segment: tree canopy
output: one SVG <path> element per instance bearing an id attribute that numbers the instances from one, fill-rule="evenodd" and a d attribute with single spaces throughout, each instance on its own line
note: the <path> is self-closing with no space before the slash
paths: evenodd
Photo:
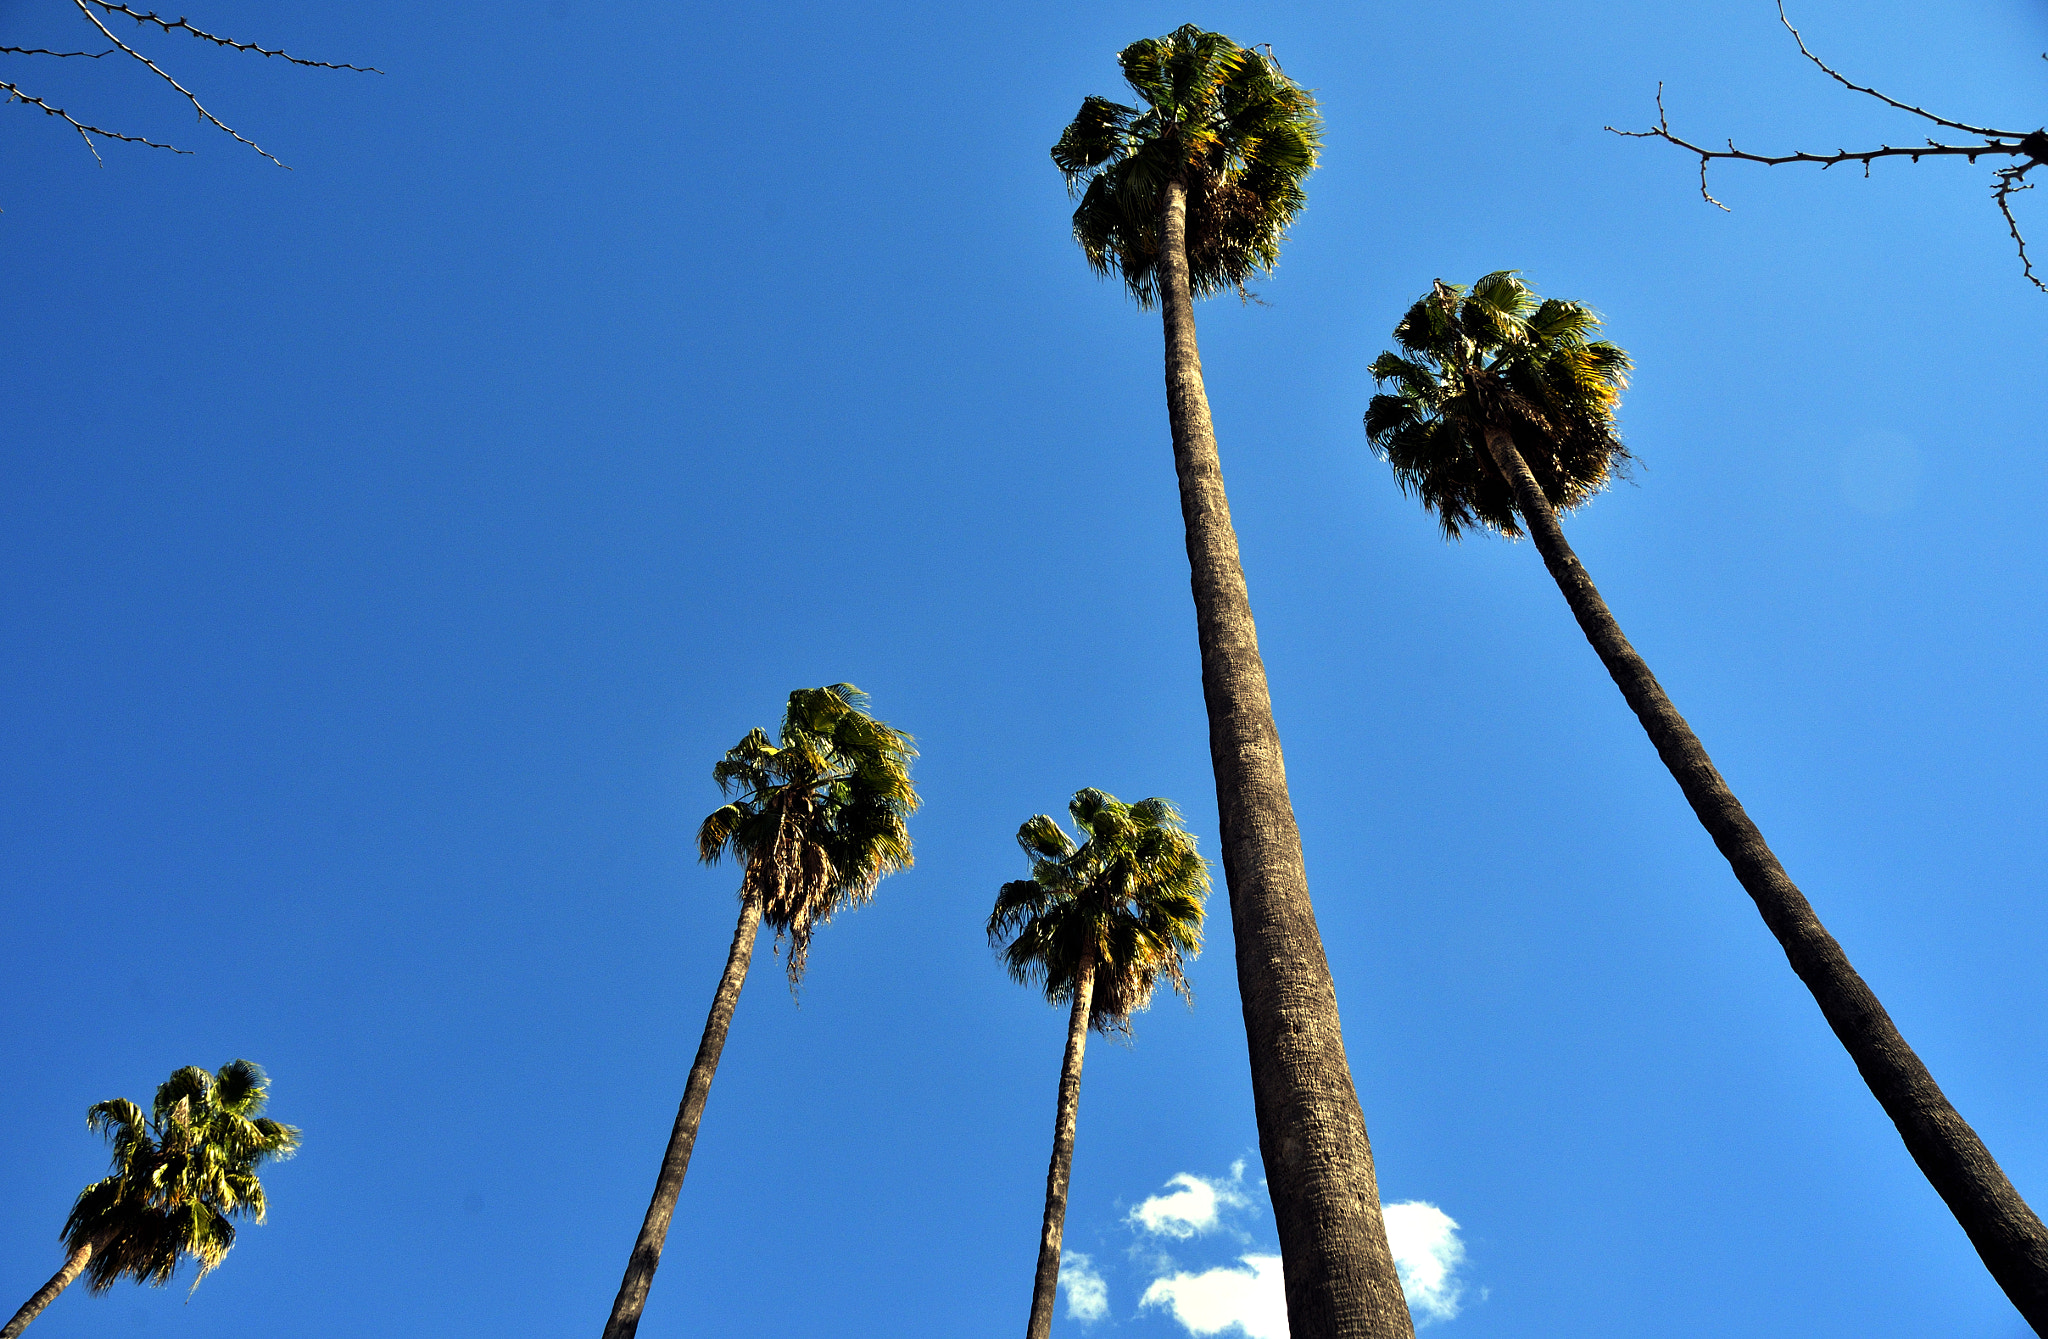
<path id="1" fill-rule="evenodd" d="M 1626 470 L 1632 458 L 1615 430 L 1614 415 L 1632 363 L 1618 345 L 1590 339 L 1601 323 L 1592 309 L 1580 303 L 1537 297 L 1513 271 L 1496 271 L 1466 289 L 1440 281 L 1403 316 L 1393 332 L 1402 352 L 1383 352 L 1369 367 L 1373 378 L 1391 390 L 1372 397 L 1364 423 L 1374 451 L 1392 467 L 1402 487 L 1436 515 L 1448 539 L 1478 525 L 1512 538 L 1521 535 L 1513 490 L 1492 459 L 1484 438 L 1488 427 L 1507 432 L 1553 508 L 1561 512 L 1580 506 Z"/>
<path id="2" fill-rule="evenodd" d="M 211 1075 L 200 1067 L 181 1068 L 159 1087 L 147 1119 L 137 1104 L 122 1098 L 96 1104 L 88 1110 L 87 1126 L 112 1144 L 112 1173 L 80 1193 L 61 1231 L 68 1251 L 94 1244 L 85 1275 L 93 1292 L 103 1292 L 123 1277 L 161 1286 L 170 1280 L 186 1257 L 198 1261 L 199 1280 L 221 1264 L 235 1240 L 234 1218 L 263 1222 L 268 1205 L 257 1172 L 264 1162 L 289 1156 L 300 1144 L 299 1130 L 263 1116 L 269 1081 L 258 1065 L 238 1058 Z"/>
<path id="3" fill-rule="evenodd" d="M 1191 291 L 1198 297 L 1236 289 L 1275 266 L 1286 228 L 1304 204 L 1303 181 L 1316 165 L 1322 129 L 1314 97 L 1287 77 L 1271 56 L 1190 24 L 1162 38 L 1138 40 L 1118 54 L 1122 71 L 1142 107 L 1089 96 L 1050 153 L 1079 201 L 1073 217 L 1074 236 L 1099 276 L 1117 272 L 1142 307 L 1156 302 L 1162 211 L 1167 184 L 1178 181 L 1187 191 L 1187 248 Z"/>
<path id="4" fill-rule="evenodd" d="M 787 966 L 792 989 L 802 980 L 811 934 L 840 910 L 869 901 L 880 878 L 913 864 L 906 819 L 920 804 L 908 772 L 916 753 L 911 736 L 876 720 L 866 712 L 867 696 L 849 683 L 791 692 L 776 744 L 758 727 L 725 754 L 712 773 L 722 793 L 741 796 L 705 818 L 698 835 L 699 856 L 707 864 L 729 854 L 745 864 L 740 896 L 760 899 L 763 918 L 789 946 Z"/>
<path id="5" fill-rule="evenodd" d="M 1037 815 L 1021 826 L 1016 839 L 1031 863 L 1031 877 L 1002 885 L 986 929 L 1014 980 L 1041 988 L 1050 1003 L 1071 1001 L 1085 954 L 1092 957 L 1094 975 L 1089 1024 L 1098 1032 L 1128 1031 L 1130 1015 L 1146 1007 L 1161 978 L 1185 998 L 1192 998 L 1183 966 L 1199 952 L 1209 871 L 1173 804 L 1159 797 L 1126 804 L 1098 789 L 1085 789 L 1075 794 L 1068 809 L 1085 839 L 1078 844 L 1048 815 Z"/>

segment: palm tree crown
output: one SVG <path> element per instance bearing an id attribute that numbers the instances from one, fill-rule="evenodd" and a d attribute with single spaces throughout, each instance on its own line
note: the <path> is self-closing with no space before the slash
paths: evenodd
<path id="1" fill-rule="evenodd" d="M 256 1172 L 263 1162 L 290 1156 L 300 1142 L 299 1130 L 262 1116 L 269 1082 L 260 1066 L 238 1058 L 211 1075 L 199 1067 L 181 1068 L 159 1087 L 148 1119 L 137 1104 L 122 1098 L 96 1104 L 87 1111 L 88 1128 L 106 1137 L 112 1146 L 112 1174 L 81 1192 L 61 1232 L 68 1252 L 94 1245 L 85 1275 L 93 1292 L 103 1292 L 123 1276 L 162 1286 L 188 1255 L 199 1263 L 199 1280 L 221 1264 L 235 1240 L 234 1218 L 263 1222 L 268 1204 Z"/>
<path id="2" fill-rule="evenodd" d="M 1165 37 L 1137 41 L 1118 54 L 1124 77 L 1143 102 L 1142 109 L 1090 95 L 1050 153 L 1080 201 L 1073 218 L 1074 235 L 1098 275 L 1117 270 L 1142 307 L 1156 301 L 1164 187 L 1177 179 L 1187 190 L 1187 254 L 1190 288 L 1196 298 L 1236 288 L 1275 265 L 1286 228 L 1305 202 L 1301 182 L 1315 166 L 1322 128 L 1312 95 L 1287 78 L 1270 56 L 1188 24 Z"/>
<path id="3" fill-rule="evenodd" d="M 986 928 L 1015 980 L 1041 987 L 1050 1003 L 1070 1001 L 1085 956 L 1092 959 L 1093 983 L 1089 1024 L 1097 1032 L 1128 1031 L 1130 1015 L 1146 1006 L 1161 977 L 1185 998 L 1192 998 L 1183 965 L 1200 951 L 1208 870 L 1172 803 L 1158 797 L 1127 805 L 1100 790 L 1086 789 L 1076 793 L 1068 809 L 1086 839 L 1078 846 L 1051 816 L 1038 815 L 1021 826 L 1017 840 L 1032 864 L 1031 878 L 1003 884 Z"/>
<path id="4" fill-rule="evenodd" d="M 1632 362 L 1622 348 L 1590 338 L 1601 322 L 1588 306 L 1538 297 L 1511 271 L 1498 271 L 1466 289 L 1440 281 L 1403 316 L 1394 333 L 1403 353 L 1383 352 L 1369 367 L 1376 381 L 1394 388 L 1371 399 L 1364 423 L 1375 452 L 1392 467 L 1404 491 L 1413 492 L 1437 517 L 1448 539 L 1478 525 L 1512 538 L 1521 535 L 1513 489 L 1497 467 L 1484 439 L 1488 427 L 1508 433 L 1553 508 L 1562 513 L 1585 503 L 1632 459 L 1616 433 L 1613 417 Z"/>
<path id="5" fill-rule="evenodd" d="M 705 818 L 698 837 L 700 859 L 712 864 L 728 853 L 745 864 L 740 897 L 759 899 L 763 919 L 789 942 L 787 965 L 792 990 L 801 982 L 812 932 L 839 911 L 868 901 L 881 877 L 913 864 L 906 818 L 920 803 L 908 774 L 916 753 L 911 737 L 866 715 L 867 696 L 849 683 L 791 693 L 777 744 L 756 727 L 714 767 L 713 777 L 723 793 L 742 795 Z"/>

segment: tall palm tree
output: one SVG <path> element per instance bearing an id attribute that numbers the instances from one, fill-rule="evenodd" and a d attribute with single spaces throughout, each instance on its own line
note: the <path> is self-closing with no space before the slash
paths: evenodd
<path id="1" fill-rule="evenodd" d="M 1048 1339 L 1052 1324 L 1086 1032 L 1129 1032 L 1130 1014 L 1147 1006 L 1160 978 L 1192 1003 L 1183 963 L 1199 953 L 1209 871 L 1173 804 L 1158 797 L 1127 805 L 1100 790 L 1084 789 L 1073 796 L 1068 809 L 1085 839 L 1078 846 L 1049 815 L 1036 816 L 1021 826 L 1016 839 L 1031 863 L 1031 877 L 1002 885 L 986 928 L 1014 980 L 1042 988 L 1049 1002 L 1071 1004 L 1027 1339 Z"/>
<path id="2" fill-rule="evenodd" d="M 712 768 L 721 793 L 740 797 L 710 814 L 698 830 L 699 857 L 709 865 L 729 854 L 743 865 L 738 923 L 649 1205 L 605 1329 L 603 1339 L 630 1339 L 635 1334 L 683 1182 L 703 1110 L 763 920 L 776 931 L 777 951 L 787 939 L 787 975 L 793 992 L 802 980 L 812 933 L 839 911 L 867 903 L 880 879 L 913 863 L 906 818 L 920 804 L 909 775 L 913 739 L 866 714 L 867 696 L 849 683 L 791 692 L 777 743 L 756 727 Z"/>
<path id="3" fill-rule="evenodd" d="M 1588 639 L 1681 789 L 1922 1170 L 1958 1219 L 1992 1274 L 2037 1333 L 2048 1335 L 2048 1232 L 1944 1094 L 1781 865 L 1651 671 L 1625 637 L 1560 528 L 1557 514 L 1587 502 L 1628 459 L 1613 418 L 1631 361 L 1616 345 L 1590 339 L 1600 322 L 1583 304 L 1538 298 L 1510 271 L 1486 275 L 1468 291 L 1441 281 L 1408 311 L 1394 331 L 1403 353 L 1383 353 L 1370 367 L 1375 379 L 1393 390 L 1373 397 L 1364 423 L 1375 450 L 1438 519 L 1448 539 L 1476 526 L 1516 538 L 1525 527 Z"/>
<path id="4" fill-rule="evenodd" d="M 111 1174 L 80 1192 L 61 1231 L 67 1254 L 63 1267 L 0 1330 L 0 1339 L 15 1339 L 44 1308 L 83 1274 L 92 1293 L 103 1293 L 122 1277 L 162 1287 L 188 1258 L 198 1262 L 194 1286 L 223 1262 L 236 1237 L 234 1218 L 263 1223 L 268 1205 L 257 1172 L 263 1162 L 288 1157 L 300 1143 L 300 1131 L 262 1116 L 269 1080 L 258 1065 L 238 1058 L 211 1075 L 197 1066 L 179 1069 L 157 1089 L 150 1117 L 126 1098 L 101 1102 L 87 1109 L 87 1129 L 106 1138 L 112 1147 Z"/>
<path id="5" fill-rule="evenodd" d="M 1271 57 L 1190 25 L 1123 49 L 1119 62 L 1140 106 L 1089 96 L 1051 153 L 1078 199 L 1073 234 L 1097 274 L 1117 273 L 1139 305 L 1163 312 L 1167 408 L 1185 527 L 1219 811 L 1221 853 L 1229 894 L 1261 1152 L 1284 1263 L 1289 1322 L 1294 1339 L 1394 1339 L 1413 1334 L 1381 1218 L 1369 1140 L 1343 1046 L 1335 993 L 1316 922 L 1202 377 L 1192 299 L 1235 289 L 1275 265 L 1286 227 L 1303 204 L 1302 181 L 1315 165 L 1322 130 L 1313 97 L 1286 77 Z"/>

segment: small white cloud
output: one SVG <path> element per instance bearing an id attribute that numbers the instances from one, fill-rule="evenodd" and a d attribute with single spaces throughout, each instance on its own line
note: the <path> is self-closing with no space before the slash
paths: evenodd
<path id="1" fill-rule="evenodd" d="M 1091 1257 L 1084 1253 L 1068 1251 L 1061 1257 L 1059 1284 L 1065 1290 L 1068 1318 L 1085 1324 L 1101 1320 L 1108 1315 L 1109 1307 L 1106 1280 L 1094 1270 Z"/>
<path id="2" fill-rule="evenodd" d="M 1167 1182 L 1167 1192 L 1149 1197 L 1132 1210 L 1127 1221 L 1149 1233 L 1181 1240 L 1214 1230 L 1220 1225 L 1220 1211 L 1225 1208 L 1246 1206 L 1249 1202 L 1235 1187 L 1242 1174 L 1243 1162 L 1233 1164 L 1232 1181 L 1210 1180 L 1188 1173 L 1177 1174 Z"/>
<path id="3" fill-rule="evenodd" d="M 1458 1316 L 1463 1285 L 1455 1275 L 1465 1256 L 1464 1246 L 1457 1234 L 1458 1224 L 1436 1206 L 1417 1200 L 1382 1206 L 1387 1234 L 1405 1298 L 1419 1326 Z"/>
<path id="4" fill-rule="evenodd" d="M 1217 1268 L 1198 1273 L 1181 1272 L 1152 1281 L 1141 1299 L 1140 1308 L 1168 1307 L 1174 1318 L 1195 1336 L 1219 1335 L 1234 1330 L 1249 1339 L 1289 1339 L 1281 1262 L 1278 1255 L 1246 1255 L 1240 1258 L 1243 1268 Z"/>

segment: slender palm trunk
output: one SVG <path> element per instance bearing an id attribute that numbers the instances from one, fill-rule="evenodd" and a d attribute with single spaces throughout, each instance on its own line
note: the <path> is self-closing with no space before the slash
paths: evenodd
<path id="1" fill-rule="evenodd" d="M 1076 975 L 1070 1024 L 1059 1086 L 1053 1147 L 1048 1170 L 1045 1207 L 1027 1339 L 1049 1339 L 1053 1317 L 1076 1126 L 1082 1065 L 1092 1003 L 1094 956 L 1092 948 L 1086 949 Z"/>
<path id="2" fill-rule="evenodd" d="M 0 1332 L 0 1339 L 16 1339 L 35 1318 L 66 1288 L 81 1274 L 94 1251 L 94 1243 L 88 1242 L 72 1252 L 63 1266 L 14 1316 Z"/>
<path id="3" fill-rule="evenodd" d="M 750 962 L 761 917 L 760 898 L 750 890 L 744 894 L 735 934 L 658 1176 L 656 1187 L 603 1334 L 603 1339 L 631 1339 L 635 1335 L 681 1189 L 708 1094 Z"/>
<path id="4" fill-rule="evenodd" d="M 1925 1175 L 1955 1215 L 1993 1276 L 2038 1335 L 2048 1336 L 2048 1231 L 2011 1184 L 1976 1134 L 1957 1113 L 1785 871 L 1649 668 L 1629 643 L 1561 531 L 1555 514 L 1507 432 L 1487 430 L 1488 450 L 1514 489 L 1527 529 L 1586 636 L 1643 726 L 1689 803 L 1745 889 Z"/>
<path id="5" fill-rule="evenodd" d="M 1186 190 L 1178 181 L 1166 188 L 1159 274 L 1169 418 L 1186 533 L 1220 820 L 1220 844 L 1229 894 L 1261 1152 L 1281 1244 L 1291 1339 L 1405 1339 L 1414 1332 L 1385 1235 L 1367 1132 L 1343 1046 L 1335 992 L 1314 916 L 1279 741 L 1224 487 L 1200 365 L 1186 257 Z"/>

